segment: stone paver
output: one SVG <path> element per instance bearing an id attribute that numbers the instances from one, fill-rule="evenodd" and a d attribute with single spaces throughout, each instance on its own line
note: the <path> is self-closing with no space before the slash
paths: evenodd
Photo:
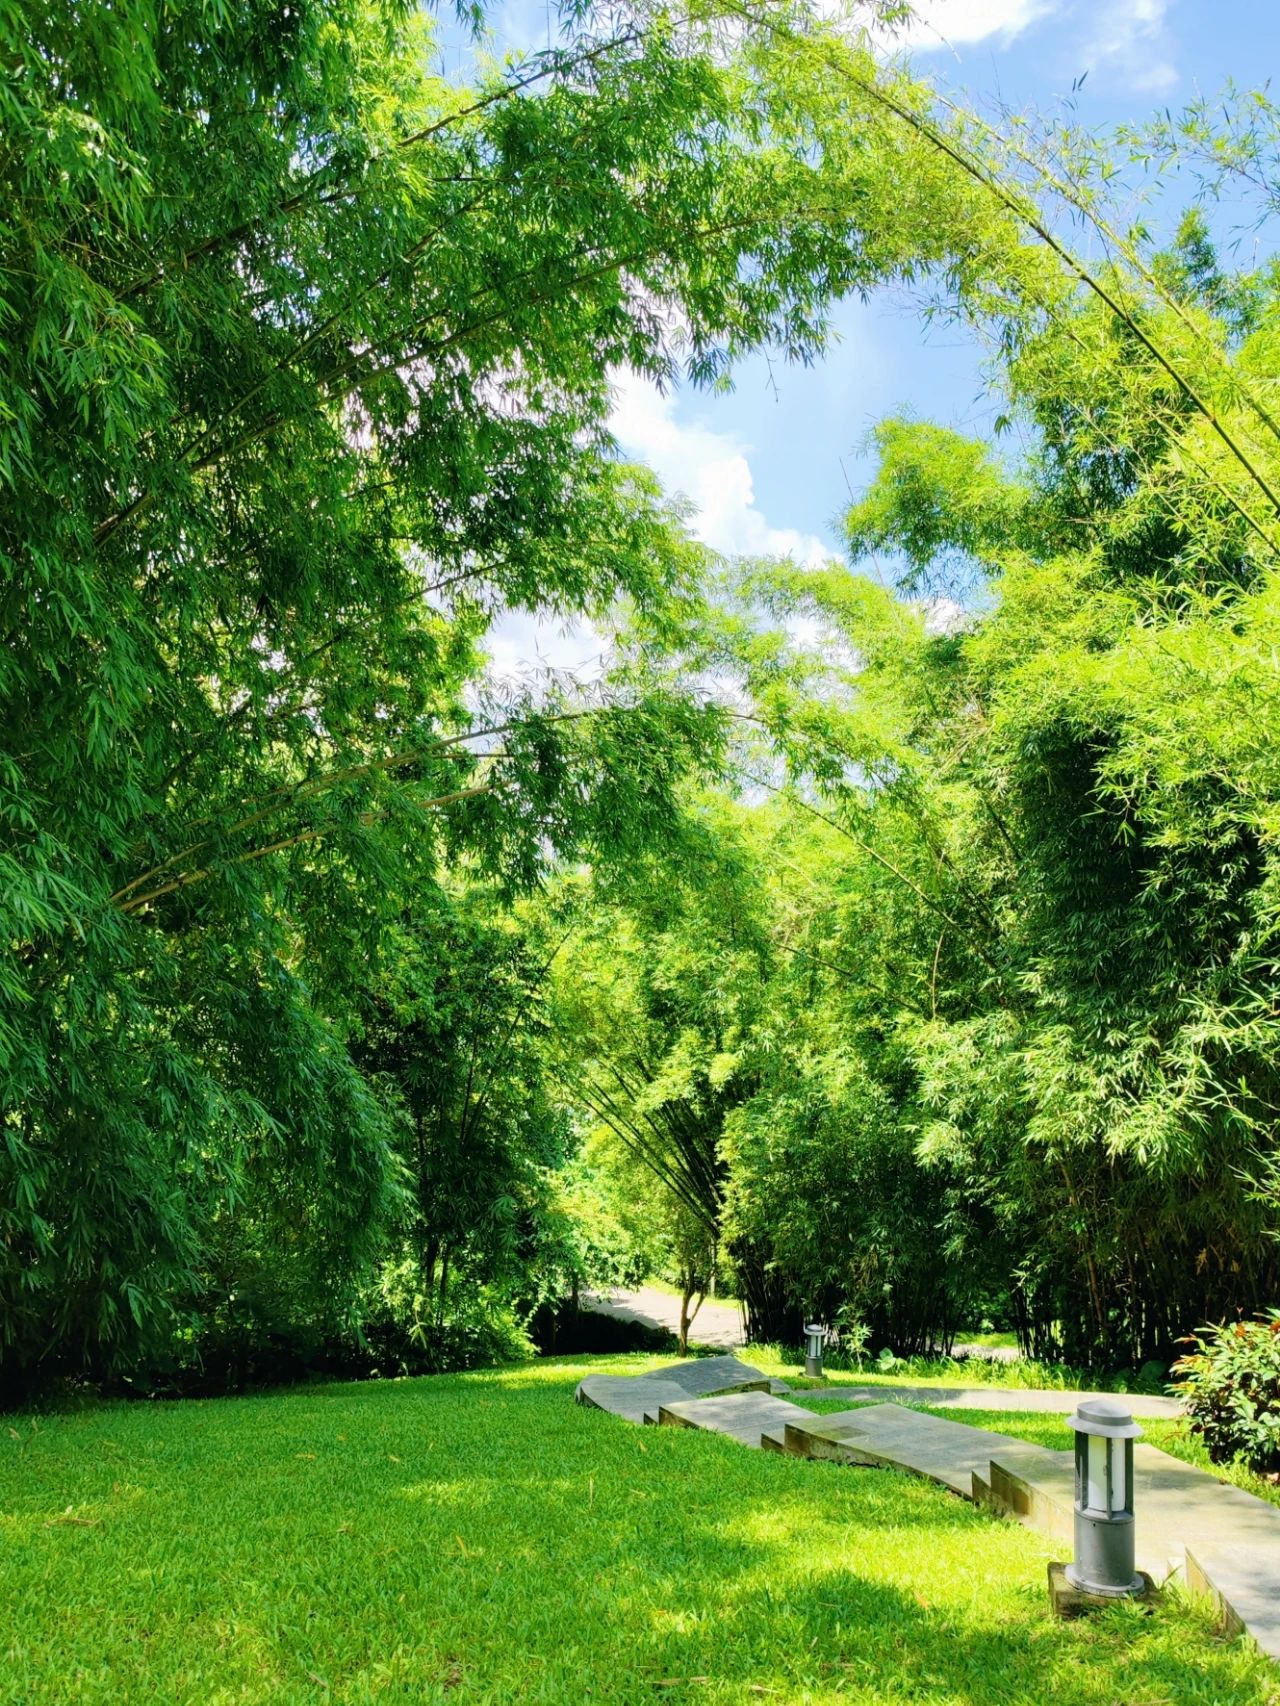
<path id="1" fill-rule="evenodd" d="M 706 1358 L 691 1358 L 642 1376 L 589 1375 L 580 1382 L 575 1395 L 578 1402 L 599 1408 L 636 1423 L 655 1425 L 661 1404 L 731 1391 L 767 1391 L 770 1383 L 765 1375 L 731 1355 Z"/>
<path id="2" fill-rule="evenodd" d="M 752 1448 L 761 1448 L 766 1433 L 784 1428 L 795 1412 L 795 1406 L 766 1392 L 738 1392 L 724 1396 L 663 1403 L 658 1416 L 660 1425 L 698 1428 L 725 1434 Z"/>
<path id="3" fill-rule="evenodd" d="M 972 1498 L 974 1471 L 986 1475 L 993 1453 L 1007 1442 L 1007 1436 L 934 1417 L 887 1402 L 853 1410 L 789 1421 L 785 1431 L 786 1448 L 797 1455 L 823 1457 L 852 1463 L 900 1467 L 933 1480 L 968 1498 Z"/>
<path id="4" fill-rule="evenodd" d="M 1002 1410 L 1068 1415 L 1083 1401 L 1103 1395 L 1081 1391 L 1027 1390 L 994 1386 L 958 1387 L 882 1382 L 872 1385 L 831 1385 L 814 1391 L 811 1395 L 851 1402 L 917 1404 L 938 1408 Z M 1165 1396 L 1126 1394 L 1124 1400 L 1136 1418 L 1176 1418 L 1181 1412 L 1180 1400 Z"/>
<path id="5" fill-rule="evenodd" d="M 662 1402 L 678 1402 L 687 1397 L 682 1388 L 667 1380 L 654 1376 L 638 1376 L 634 1377 L 595 1375 L 584 1378 L 577 1388 L 576 1399 L 578 1403 L 605 1410 L 625 1420 L 639 1424 L 655 1424 Z"/>
<path id="6" fill-rule="evenodd" d="M 1193 1588 L 1211 1594 L 1221 1607 L 1230 1631 L 1248 1634 L 1268 1657 L 1280 1662 L 1280 1570 L 1276 1563 L 1277 1541 L 1272 1537 L 1269 1548 L 1243 1546 L 1228 1539 L 1218 1544 L 1189 1539 L 1185 1547 L 1186 1579 Z"/>
<path id="7" fill-rule="evenodd" d="M 689 1358 L 661 1370 L 662 1377 L 673 1382 L 689 1397 L 714 1396 L 733 1390 L 768 1390 L 771 1381 L 760 1370 L 730 1354 L 713 1357 Z"/>

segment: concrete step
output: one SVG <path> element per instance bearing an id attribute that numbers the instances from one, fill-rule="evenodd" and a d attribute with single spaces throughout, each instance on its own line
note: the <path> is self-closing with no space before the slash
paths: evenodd
<path id="1" fill-rule="evenodd" d="M 599 1376 L 587 1376 L 580 1383 L 575 1394 L 577 1403 L 604 1410 L 627 1421 L 639 1424 L 653 1424 L 657 1422 L 658 1409 L 663 1401 L 679 1401 L 685 1397 L 683 1390 L 673 1382 L 654 1376 Z"/>
<path id="2" fill-rule="evenodd" d="M 587 1375 L 579 1384 L 575 1396 L 578 1403 L 599 1408 L 635 1423 L 655 1425 L 662 1402 L 734 1391 L 768 1391 L 770 1383 L 766 1375 L 731 1355 L 701 1358 L 689 1358 L 642 1376 Z"/>
<path id="3" fill-rule="evenodd" d="M 897 1467 L 926 1477 L 967 1498 L 973 1497 L 973 1473 L 986 1475 L 993 1452 L 1008 1442 L 1005 1436 L 913 1411 L 894 1404 L 877 1404 L 842 1412 L 792 1420 L 785 1430 L 786 1448 L 798 1455 L 873 1466 Z"/>
<path id="4" fill-rule="evenodd" d="M 723 1396 L 664 1403 L 660 1407 L 658 1419 L 661 1425 L 697 1428 L 724 1434 L 752 1448 L 761 1448 L 766 1431 L 775 1435 L 795 1412 L 795 1406 L 766 1392 L 738 1392 Z"/>

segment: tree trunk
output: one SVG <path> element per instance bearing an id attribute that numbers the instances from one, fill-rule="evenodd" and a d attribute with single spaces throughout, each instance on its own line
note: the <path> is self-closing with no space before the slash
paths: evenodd
<path id="1" fill-rule="evenodd" d="M 681 1279 L 682 1292 L 678 1339 L 678 1351 L 681 1356 L 688 1355 L 688 1336 L 690 1327 L 700 1308 L 705 1294 L 705 1284 L 699 1281 L 696 1271 L 692 1269 L 682 1270 Z M 697 1300 L 691 1311 L 689 1305 L 696 1296 Z"/>

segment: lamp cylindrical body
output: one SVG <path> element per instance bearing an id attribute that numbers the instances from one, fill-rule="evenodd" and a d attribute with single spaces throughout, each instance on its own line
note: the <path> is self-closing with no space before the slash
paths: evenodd
<path id="1" fill-rule="evenodd" d="M 1123 1597 L 1141 1591 L 1143 1583 L 1136 1570 L 1133 1501 L 1133 1438 L 1140 1432 L 1122 1402 L 1108 1399 L 1084 1402 L 1068 1424 L 1075 1430 L 1075 1559 L 1065 1572 L 1073 1585 L 1089 1593 L 1106 1597 Z"/>
<path id="2" fill-rule="evenodd" d="M 805 1372 L 807 1376 L 817 1377 L 823 1375 L 823 1346 L 826 1330 L 819 1324 L 810 1324 L 805 1327 L 806 1344 Z"/>
<path id="3" fill-rule="evenodd" d="M 1090 1593 L 1111 1597 L 1125 1597 L 1139 1591 L 1143 1584 L 1136 1571 L 1134 1518 L 1132 1514 L 1102 1518 L 1077 1509 L 1074 1520 L 1074 1560 L 1065 1573 L 1073 1585 Z"/>

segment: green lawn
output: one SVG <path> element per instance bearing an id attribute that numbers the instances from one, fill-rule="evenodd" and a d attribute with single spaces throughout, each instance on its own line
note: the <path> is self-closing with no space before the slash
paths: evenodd
<path id="1" fill-rule="evenodd" d="M 635 1428 L 570 1402 L 575 1380 L 590 1369 L 639 1372 L 646 1358 L 567 1361 L 449 1378 L 317 1388 L 236 1400 L 109 1406 L 40 1419 L 9 1417 L 0 1472 L 0 1700 L 19 1702 L 413 1701 L 418 1702 L 930 1702 L 934 1706 L 1142 1706 L 1276 1702 L 1280 1677 L 1241 1644 L 1218 1641 L 1205 1610 L 1174 1597 L 1153 1617 L 1126 1606 L 1079 1625 L 1050 1620 L 1043 1582 L 1048 1543 L 911 1477 L 801 1462 L 688 1430 Z"/>

